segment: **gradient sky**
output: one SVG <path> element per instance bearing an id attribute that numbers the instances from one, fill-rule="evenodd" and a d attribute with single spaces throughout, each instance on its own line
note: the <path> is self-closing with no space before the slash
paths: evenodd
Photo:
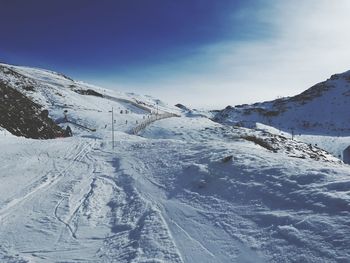
<path id="1" fill-rule="evenodd" d="M 259 100 L 273 99 L 278 96 L 293 95 L 326 78 L 332 74 L 350 69 L 350 52 L 348 46 L 350 39 L 349 23 L 350 1 L 344 0 L 309 0 L 282 1 L 274 0 L 58 0 L 1 0 L 0 23 L 0 60 L 9 63 L 46 68 L 62 72 L 75 78 L 105 87 L 144 94 L 149 94 L 172 103 L 180 102 L 195 107 L 221 108 L 229 104 L 249 103 Z"/>

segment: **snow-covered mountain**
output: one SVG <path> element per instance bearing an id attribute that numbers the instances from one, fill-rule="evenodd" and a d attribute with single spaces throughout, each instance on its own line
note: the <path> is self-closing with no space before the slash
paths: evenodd
<path id="1" fill-rule="evenodd" d="M 225 125 L 212 121 L 201 112 L 172 106 L 150 97 L 108 90 L 73 80 L 61 74 L 45 70 L 1 64 L 0 79 L 5 86 L 18 92 L 34 103 L 53 121 L 64 130 L 68 124 L 73 129 L 73 137 L 39 140 L 14 136 L 15 132 L 3 126 L 0 132 L 0 262 L 347 262 L 350 257 L 350 167 L 319 147 L 280 135 L 261 130 Z M 18 104 L 14 104 L 18 112 L 22 114 Z"/>
<path id="2" fill-rule="evenodd" d="M 178 109 L 169 106 L 158 100 L 150 97 L 111 91 L 73 80 L 65 75 L 46 70 L 8 65 L 4 64 L 0 64 L 0 80 L 2 84 L 6 89 L 6 94 L 12 94 L 12 91 L 19 93 L 31 103 L 36 106 L 36 110 L 37 114 L 31 114 L 31 119 L 38 119 L 43 112 L 54 121 L 64 127 L 69 123 L 77 133 L 91 129 L 94 130 L 100 130 L 100 125 L 104 126 L 110 123 L 111 114 L 107 113 L 114 107 L 115 113 L 125 112 L 129 113 L 127 117 L 129 121 L 128 125 L 124 125 L 123 130 L 131 129 L 134 123 L 142 121 L 143 114 L 154 112 L 163 113 L 165 112 L 176 113 Z M 42 122 L 37 122 L 36 129 L 41 131 L 40 136 L 33 136 L 25 130 L 34 124 L 32 120 L 29 120 L 20 131 L 15 134 L 33 138 L 45 138 L 62 137 L 61 131 L 55 132 L 47 131 L 42 129 Z M 19 119 L 25 119 L 28 112 L 23 102 L 19 102 L 16 98 L 12 100 L 3 96 L 0 99 L 3 104 L 9 101 L 13 101 L 19 103 L 20 107 L 14 104 L 4 108 L 13 113 L 13 109 L 18 109 L 20 114 Z M 16 130 L 16 127 L 10 129 L 0 120 L 0 124 L 10 131 Z M 118 125 L 121 124 L 121 118 L 116 118 Z M 14 117 L 12 122 L 18 118 Z"/>
<path id="3" fill-rule="evenodd" d="M 250 105 L 240 105 L 233 107 L 229 106 L 225 109 L 221 111 L 215 116 L 215 120 L 226 123 L 249 127 L 253 127 L 257 123 L 263 123 L 288 132 L 294 131 L 296 133 L 326 134 L 337 135 L 350 135 L 350 118 L 349 114 L 350 104 L 350 71 L 340 74 L 336 74 L 326 81 L 319 83 L 298 95 L 292 97 L 282 98 L 267 102 L 257 103 Z"/>
<path id="4" fill-rule="evenodd" d="M 55 138 L 63 135 L 63 130 L 52 121 L 48 116 L 48 110 L 41 110 L 41 106 L 31 100 L 7 82 L 5 77 L 12 72 L 5 67 L 0 65 L 0 74 L 3 78 L 0 78 L 0 125 L 15 135 L 33 138 Z M 32 85 L 23 81 L 17 82 L 18 83 L 22 83 L 21 89 L 26 90 L 30 90 L 34 89 Z M 15 75 L 15 72 L 11 73 Z"/>

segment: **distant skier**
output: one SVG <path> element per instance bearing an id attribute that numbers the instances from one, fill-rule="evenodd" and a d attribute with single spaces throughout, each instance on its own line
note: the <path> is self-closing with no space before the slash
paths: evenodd
<path id="1" fill-rule="evenodd" d="M 73 136 L 72 131 L 70 127 L 71 126 L 67 126 L 65 130 L 64 135 L 66 137 L 72 137 Z"/>

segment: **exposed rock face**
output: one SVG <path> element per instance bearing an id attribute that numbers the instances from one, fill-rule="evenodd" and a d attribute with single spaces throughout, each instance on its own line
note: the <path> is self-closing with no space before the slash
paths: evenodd
<path id="1" fill-rule="evenodd" d="M 190 109 L 184 105 L 179 103 L 175 105 L 177 107 L 181 109 L 186 111 L 190 111 Z"/>
<path id="2" fill-rule="evenodd" d="M 33 102 L 18 91 L 4 83 L 0 82 L 0 126 L 17 136 L 23 136 L 27 138 L 40 139 L 50 139 L 63 136 L 63 130 L 52 121 L 48 116 L 48 110 L 41 110 L 41 106 Z"/>
<path id="3" fill-rule="evenodd" d="M 88 95 L 100 97 L 104 97 L 103 96 L 101 93 L 94 91 L 96 90 L 89 89 L 85 90 L 79 89 L 75 89 L 74 91 L 79 94 L 84 95 Z"/>

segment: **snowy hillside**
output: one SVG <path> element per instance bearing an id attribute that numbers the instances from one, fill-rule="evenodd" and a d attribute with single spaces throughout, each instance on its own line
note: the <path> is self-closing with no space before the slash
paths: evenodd
<path id="1" fill-rule="evenodd" d="M 349 115 L 350 95 L 350 71 L 344 73 L 334 75 L 329 79 L 316 85 L 296 96 L 278 99 L 273 101 L 258 103 L 251 105 L 240 105 L 233 107 L 229 106 L 220 112 L 215 116 L 215 120 L 226 123 L 250 127 L 254 126 L 257 122 L 272 126 L 288 132 L 302 133 L 340 135 L 350 135 L 350 119 Z"/>
<path id="2" fill-rule="evenodd" d="M 2 82 L 25 95 L 48 112 L 48 116 L 64 129 L 68 125 L 73 129 L 73 137 L 44 140 L 37 140 L 14 136 L 4 128 L 0 129 L 0 262 L 216 262 L 348 262 L 350 255 L 350 167 L 319 147 L 269 132 L 253 129 L 227 126 L 210 120 L 198 111 L 190 111 L 171 106 L 150 97 L 107 90 L 77 81 L 51 71 L 1 64 L 0 76 Z M 115 122 L 112 128 L 112 108 Z"/>
<path id="3" fill-rule="evenodd" d="M 106 124 L 110 125 L 111 113 L 108 112 L 114 107 L 115 114 L 122 115 L 116 118 L 116 126 L 118 130 L 127 131 L 133 127 L 136 122 L 141 122 L 146 114 L 155 113 L 171 112 L 176 113 L 178 109 L 166 105 L 162 102 L 147 96 L 142 96 L 111 91 L 73 80 L 61 74 L 45 70 L 32 68 L 0 64 L 0 80 L 8 86 L 15 89 L 23 94 L 34 102 L 42 107 L 42 110 L 47 110 L 49 116 L 57 123 L 64 127 L 69 123 L 64 120 L 64 111 L 67 111 L 67 118 L 74 131 L 80 133 L 90 129 L 100 131 Z M 128 114 L 125 115 L 126 110 Z"/>

